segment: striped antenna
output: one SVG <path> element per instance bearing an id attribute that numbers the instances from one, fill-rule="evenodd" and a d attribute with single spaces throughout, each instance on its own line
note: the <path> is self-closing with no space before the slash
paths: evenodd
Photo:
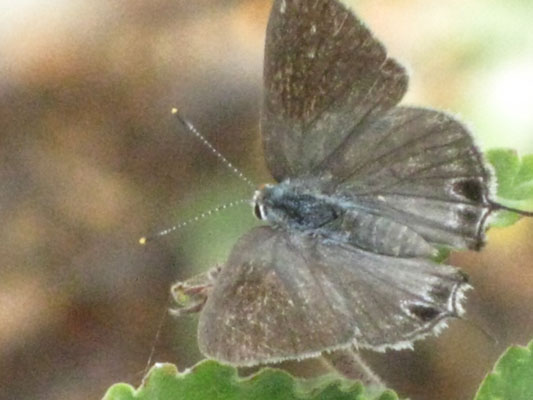
<path id="1" fill-rule="evenodd" d="M 256 185 L 229 161 L 197 130 L 191 123 L 180 114 L 177 108 L 173 108 L 172 112 L 184 127 L 196 136 L 205 146 L 211 150 L 214 155 L 218 158 L 240 179 L 251 187 L 255 189 Z"/>
<path id="2" fill-rule="evenodd" d="M 193 223 L 197 222 L 210 216 L 213 214 L 225 209 L 231 208 L 244 203 L 250 203 L 250 199 L 242 199 L 230 202 L 223 204 L 199 214 L 189 219 L 179 223 L 171 227 L 158 232 L 152 235 L 139 238 L 139 244 L 144 245 L 148 242 L 158 237 L 164 236 L 169 234 Z"/>

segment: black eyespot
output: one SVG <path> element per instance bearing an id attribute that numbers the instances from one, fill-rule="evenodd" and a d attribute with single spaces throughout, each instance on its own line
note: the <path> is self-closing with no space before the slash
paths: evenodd
<path id="1" fill-rule="evenodd" d="M 476 179 L 467 179 L 458 181 L 453 184 L 453 190 L 456 194 L 461 196 L 469 200 L 477 203 L 482 202 L 484 198 L 485 190 L 483 183 Z"/>
<path id="2" fill-rule="evenodd" d="M 409 310 L 412 314 L 423 322 L 428 322 L 436 318 L 440 313 L 437 309 L 427 305 L 415 304 L 409 305 Z"/>
<path id="3" fill-rule="evenodd" d="M 470 208 L 466 208 L 459 210 L 459 216 L 461 219 L 465 224 L 472 224 L 472 225 L 476 224 L 480 220 L 482 216 L 478 210 Z"/>

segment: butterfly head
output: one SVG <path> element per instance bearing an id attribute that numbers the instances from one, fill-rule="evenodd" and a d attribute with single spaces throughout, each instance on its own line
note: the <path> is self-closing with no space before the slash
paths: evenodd
<path id="1" fill-rule="evenodd" d="M 254 214 L 258 219 L 266 221 L 268 218 L 268 205 L 265 203 L 268 203 L 265 198 L 268 197 L 268 193 L 272 190 L 270 189 L 275 185 L 269 184 L 262 184 L 254 193 L 252 204 Z"/>
<path id="2" fill-rule="evenodd" d="M 253 199 L 253 207 L 255 216 L 259 219 L 267 222 L 271 225 L 285 227 L 290 226 L 292 217 L 296 213 L 299 205 L 296 196 L 298 196 L 297 189 L 287 181 L 279 184 L 266 184 L 262 185 L 255 191 Z"/>

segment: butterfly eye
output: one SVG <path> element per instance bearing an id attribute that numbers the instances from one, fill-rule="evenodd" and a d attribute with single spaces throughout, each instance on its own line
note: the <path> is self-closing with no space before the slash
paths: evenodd
<path id="1" fill-rule="evenodd" d="M 266 218 L 264 206 L 260 204 L 256 203 L 254 207 L 254 214 L 257 218 L 261 220 L 265 220 Z"/>

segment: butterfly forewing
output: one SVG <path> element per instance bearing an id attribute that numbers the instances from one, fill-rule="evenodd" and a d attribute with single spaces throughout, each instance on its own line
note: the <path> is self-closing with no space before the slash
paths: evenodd
<path id="1" fill-rule="evenodd" d="M 462 293 L 468 286 L 463 275 L 452 267 L 417 258 L 393 258 L 321 241 L 308 235 L 292 235 L 267 227 L 259 227 L 246 234 L 234 248 L 213 289 L 201 314 L 199 325 L 199 342 L 202 352 L 209 357 L 236 365 L 248 365 L 315 356 L 323 351 L 354 345 L 378 350 L 407 347 L 415 340 L 440 328 L 446 318 L 460 315 Z"/>
<path id="2" fill-rule="evenodd" d="M 359 131 L 363 125 L 396 104 L 403 96 L 407 87 L 407 76 L 402 66 L 387 56 L 384 47 L 342 2 L 333 0 L 275 0 L 267 29 L 264 65 L 264 97 L 262 115 L 262 130 L 267 163 L 273 175 L 278 181 L 308 172 L 315 167 L 336 149 L 350 133 Z"/>

